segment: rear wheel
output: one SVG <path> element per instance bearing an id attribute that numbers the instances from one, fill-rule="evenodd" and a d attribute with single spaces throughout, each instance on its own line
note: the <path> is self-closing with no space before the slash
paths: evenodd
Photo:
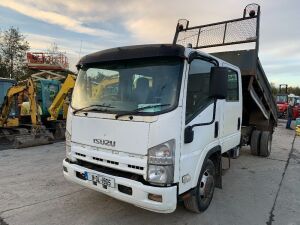
<path id="1" fill-rule="evenodd" d="M 268 157 L 270 155 L 271 151 L 272 140 L 272 136 L 270 132 L 268 131 L 263 131 L 261 135 L 260 144 L 260 153 L 259 155 L 263 157 Z"/>
<path id="2" fill-rule="evenodd" d="M 251 137 L 251 141 L 250 146 L 252 156 L 253 155 L 259 155 L 260 149 L 260 143 L 261 135 L 261 131 L 257 130 L 254 130 L 252 133 Z"/>
<path id="3" fill-rule="evenodd" d="M 201 171 L 196 189 L 193 195 L 186 199 L 184 201 L 185 208 L 189 210 L 194 212 L 199 213 L 206 210 L 210 204 L 211 200 L 212 200 L 215 186 L 215 167 L 213 163 L 210 159 L 208 159 L 203 166 L 202 170 Z"/>

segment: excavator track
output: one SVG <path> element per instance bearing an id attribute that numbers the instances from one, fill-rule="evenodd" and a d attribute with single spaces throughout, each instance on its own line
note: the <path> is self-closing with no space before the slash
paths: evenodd
<path id="1" fill-rule="evenodd" d="M 1 145 L 0 150 L 2 150 L 12 148 L 23 148 L 42 145 L 54 143 L 54 137 L 52 133 L 44 127 L 42 126 L 37 129 L 33 128 L 24 128 L 20 127 L 12 128 L 0 128 L 0 139 Z"/>

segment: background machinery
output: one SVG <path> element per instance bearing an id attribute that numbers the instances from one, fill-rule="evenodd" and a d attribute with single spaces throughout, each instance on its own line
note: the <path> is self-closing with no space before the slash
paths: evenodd
<path id="1" fill-rule="evenodd" d="M 36 100 L 36 91 L 34 83 L 32 79 L 28 79 L 27 81 L 22 83 L 11 86 L 7 91 L 6 95 L 0 109 L 0 135 L 1 147 L 10 146 L 10 147 L 19 148 L 51 143 L 54 139 L 52 133 L 47 130 L 45 126 L 42 125 L 38 104 Z M 26 118 L 26 114 L 21 116 L 21 112 L 22 104 L 28 100 L 30 109 L 29 110 L 30 121 Z M 14 123 L 9 123 L 10 119 L 10 113 L 16 101 L 18 103 L 16 111 L 17 111 L 18 117 L 16 118 Z"/>
<path id="2" fill-rule="evenodd" d="M 288 91 L 288 85 L 286 84 L 280 84 L 279 87 L 279 92 L 276 96 L 276 100 L 278 115 L 279 118 L 286 118 L 287 116 L 287 111 L 290 100 L 291 101 L 293 108 L 293 119 L 295 119 L 299 117 L 300 113 L 300 97 L 293 94 L 289 94 Z"/>
<path id="3" fill-rule="evenodd" d="M 27 52 L 27 65 L 29 69 L 37 71 L 30 76 L 34 79 L 37 89 L 37 100 L 42 108 L 41 119 L 42 123 L 53 133 L 55 140 L 64 139 L 65 122 L 67 110 L 67 107 L 66 107 L 68 100 L 65 99 L 70 90 L 74 87 L 75 81 L 75 77 L 70 74 L 69 67 L 68 59 L 64 52 L 58 52 L 56 47 L 54 51 L 42 52 Z M 62 107 L 64 108 L 62 111 Z"/>
<path id="4" fill-rule="evenodd" d="M 65 123 L 67 115 L 67 112 L 69 104 L 71 97 L 72 91 L 75 85 L 76 77 L 75 75 L 69 74 L 61 86 L 60 89 L 56 95 L 48 109 L 49 116 L 47 118 L 47 123 L 45 120 L 45 123 L 49 124 L 54 130 L 53 134 L 54 132 L 55 139 L 62 139 L 64 138 L 65 130 Z"/>
<path id="5" fill-rule="evenodd" d="M 0 79 L 0 134 L 1 148 L 6 148 L 11 147 L 20 148 L 49 143 L 64 138 L 65 122 L 67 113 L 67 109 L 71 91 L 75 84 L 76 77 L 70 74 L 66 76 L 69 73 L 68 68 L 68 58 L 62 53 L 55 53 L 27 52 L 27 67 L 34 71 L 30 79 L 16 83 L 16 81 L 8 79 Z"/>

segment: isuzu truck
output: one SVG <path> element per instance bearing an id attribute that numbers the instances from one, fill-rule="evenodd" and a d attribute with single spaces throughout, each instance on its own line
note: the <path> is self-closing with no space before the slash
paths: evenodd
<path id="1" fill-rule="evenodd" d="M 63 172 L 66 179 L 118 199 L 145 209 L 161 213 L 170 213 L 174 211 L 179 201 L 183 201 L 187 209 L 196 212 L 201 212 L 208 208 L 213 196 L 214 188 L 222 188 L 222 157 L 237 157 L 241 146 L 250 145 L 252 154 L 265 157 L 270 154 L 272 135 L 277 122 L 276 105 L 272 96 L 269 84 L 258 57 L 258 48 L 260 7 L 254 3 L 245 7 L 243 18 L 189 28 L 188 20 L 180 20 L 177 26 L 173 44 L 163 44 L 143 45 L 115 48 L 97 52 L 83 57 L 78 64 L 79 71 L 68 113 L 66 128 L 66 157 L 63 161 Z M 253 42 L 255 49 L 207 54 L 197 49 L 223 46 Z"/>

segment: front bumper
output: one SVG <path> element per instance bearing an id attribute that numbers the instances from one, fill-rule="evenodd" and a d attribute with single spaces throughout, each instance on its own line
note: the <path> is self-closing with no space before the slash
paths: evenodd
<path id="1" fill-rule="evenodd" d="M 119 200 L 124 201 L 145 209 L 156 212 L 163 213 L 170 213 L 176 210 L 177 203 L 177 186 L 165 187 L 157 187 L 145 185 L 140 182 L 125 178 L 116 176 L 109 175 L 96 171 L 75 164 L 71 164 L 65 160 L 63 161 L 64 171 L 64 177 L 68 180 L 92 189 L 110 196 Z M 78 172 L 82 174 L 86 172 L 93 173 L 111 177 L 115 179 L 116 187 L 112 188 L 107 187 L 107 189 L 103 188 L 101 184 L 95 184 L 91 181 L 77 177 Z M 117 185 L 122 185 L 132 189 L 131 195 L 120 192 Z M 148 194 L 162 195 L 162 202 L 158 202 L 148 199 Z"/>

